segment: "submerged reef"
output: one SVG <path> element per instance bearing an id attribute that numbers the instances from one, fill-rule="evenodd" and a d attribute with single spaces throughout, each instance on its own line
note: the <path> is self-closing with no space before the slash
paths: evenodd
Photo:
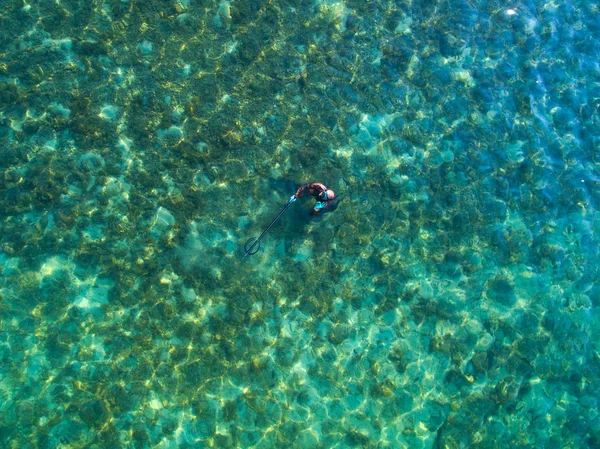
<path id="1" fill-rule="evenodd" d="M 599 445 L 597 315 L 600 297 L 598 265 L 599 132 L 596 5 L 580 1 L 545 5 L 449 2 L 183 0 L 91 2 L 64 0 L 58 3 L 9 1 L 0 13 L 0 351 L 0 446 L 14 448 L 258 448 L 415 448 L 594 447 Z M 243 241 L 262 232 L 302 182 L 323 182 L 341 198 L 337 210 L 312 217 L 310 199 L 294 203 L 262 241 L 260 252 L 243 260 Z"/>

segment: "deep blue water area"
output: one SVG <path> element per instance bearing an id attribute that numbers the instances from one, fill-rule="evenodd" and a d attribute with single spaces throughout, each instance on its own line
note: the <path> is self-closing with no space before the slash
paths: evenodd
<path id="1" fill-rule="evenodd" d="M 10 448 L 324 448 L 576 448 L 600 446 L 598 337 L 600 199 L 600 17 L 598 3 L 589 1 L 219 0 L 70 0 L 30 2 L 7 0 L 0 10 L 0 446 Z M 300 185 L 319 181 L 337 193 L 337 208 L 312 216 L 313 198 L 299 198 L 263 238 L 259 253 L 243 258 L 246 239 L 259 236 Z"/>

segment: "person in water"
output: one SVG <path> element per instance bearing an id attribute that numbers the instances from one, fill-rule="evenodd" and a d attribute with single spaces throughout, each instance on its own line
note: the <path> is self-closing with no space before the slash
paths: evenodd
<path id="1" fill-rule="evenodd" d="M 314 197 L 317 201 L 312 210 L 310 215 L 316 215 L 321 212 L 333 207 L 336 203 L 335 198 L 335 194 L 333 190 L 329 189 L 322 183 L 307 183 L 298 188 L 295 194 L 296 197 L 309 196 Z"/>

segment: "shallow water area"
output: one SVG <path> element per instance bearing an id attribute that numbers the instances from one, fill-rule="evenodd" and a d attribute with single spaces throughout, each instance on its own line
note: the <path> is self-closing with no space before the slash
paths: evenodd
<path id="1" fill-rule="evenodd" d="M 0 446 L 15 448 L 414 448 L 595 447 L 600 446 L 598 330 L 598 238 L 600 83 L 597 56 L 600 52 L 598 9 L 594 2 L 336 1 L 46 1 L 31 3 L 10 0 L 0 11 L 0 302 Z M 298 187 L 305 182 L 324 182 L 340 199 L 337 209 L 311 217 L 313 199 L 299 198 L 262 239 L 259 252 L 244 258 L 244 241 L 260 235 Z"/>

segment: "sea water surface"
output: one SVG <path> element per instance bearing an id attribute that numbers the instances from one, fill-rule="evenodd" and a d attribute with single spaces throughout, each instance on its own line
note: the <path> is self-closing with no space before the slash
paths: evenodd
<path id="1" fill-rule="evenodd" d="M 0 446 L 8 448 L 325 448 L 579 448 L 600 446 L 599 274 L 600 15 L 595 1 L 341 0 L 40 0 L 5 0 L 0 10 Z M 261 233 L 300 184 L 322 181 L 341 198 L 336 210 L 314 217 L 309 212 L 314 200 L 298 200 L 266 235 L 257 254 L 242 259 L 244 241 Z"/>

